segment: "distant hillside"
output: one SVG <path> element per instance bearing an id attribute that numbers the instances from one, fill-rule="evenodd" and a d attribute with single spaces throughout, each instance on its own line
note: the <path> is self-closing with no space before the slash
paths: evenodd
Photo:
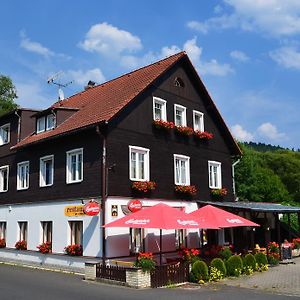
<path id="1" fill-rule="evenodd" d="M 243 145 L 247 146 L 247 147 L 259 152 L 266 152 L 268 151 L 273 152 L 279 150 L 288 150 L 287 148 L 283 148 L 278 145 L 277 146 L 269 144 L 262 143 L 250 142 L 244 142 Z"/>

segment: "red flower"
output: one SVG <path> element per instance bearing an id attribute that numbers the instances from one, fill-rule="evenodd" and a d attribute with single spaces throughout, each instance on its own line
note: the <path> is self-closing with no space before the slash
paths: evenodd
<path id="1" fill-rule="evenodd" d="M 19 240 L 21 241 L 17 241 L 15 245 L 15 248 L 18 250 L 27 250 L 27 242 L 23 240 Z"/>
<path id="2" fill-rule="evenodd" d="M 37 247 L 41 253 L 45 254 L 47 253 L 51 253 L 52 251 L 52 244 L 49 242 L 45 242 L 40 245 L 38 246 Z"/>
<path id="3" fill-rule="evenodd" d="M 169 130 L 174 128 L 174 123 L 172 122 L 165 121 L 158 119 L 157 119 L 153 121 L 153 126 L 154 124 L 155 128 L 160 129 L 164 129 Z"/>
<path id="4" fill-rule="evenodd" d="M 203 131 L 196 130 L 195 132 L 194 130 L 194 137 L 199 139 L 208 140 L 212 139 L 213 138 L 213 134 L 205 131 L 201 132 Z"/>
<path id="5" fill-rule="evenodd" d="M 185 126 L 175 126 L 175 129 L 177 133 L 184 135 L 189 136 L 193 134 L 193 129 L 189 127 Z"/>
<path id="6" fill-rule="evenodd" d="M 212 189 L 211 192 L 212 195 L 215 196 L 219 197 L 226 196 L 228 192 L 226 188 L 222 188 L 220 189 Z"/>
<path id="7" fill-rule="evenodd" d="M 6 246 L 6 241 L 3 237 L 3 239 L 0 239 L 0 248 L 5 248 Z"/>
<path id="8" fill-rule="evenodd" d="M 73 244 L 75 245 L 70 245 L 64 248 L 64 250 L 67 255 L 76 256 L 82 256 L 83 252 L 82 246 L 78 244 Z"/>
<path id="9" fill-rule="evenodd" d="M 197 191 L 196 187 L 193 185 L 186 186 L 182 185 L 176 185 L 175 188 L 175 192 L 182 194 L 193 196 L 196 195 Z"/>
<path id="10" fill-rule="evenodd" d="M 153 181 L 137 181 L 132 183 L 132 189 L 137 191 L 146 193 L 152 191 L 150 190 L 155 190 L 156 186 L 156 183 Z"/>

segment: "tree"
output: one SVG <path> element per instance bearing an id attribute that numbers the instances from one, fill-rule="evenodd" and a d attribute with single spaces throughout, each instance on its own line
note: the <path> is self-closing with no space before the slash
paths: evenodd
<path id="1" fill-rule="evenodd" d="M 2 115 L 13 110 L 17 108 L 18 106 L 14 101 L 17 97 L 15 86 L 13 85 L 12 81 L 9 77 L 2 75 L 0 75 L 0 115 Z"/>

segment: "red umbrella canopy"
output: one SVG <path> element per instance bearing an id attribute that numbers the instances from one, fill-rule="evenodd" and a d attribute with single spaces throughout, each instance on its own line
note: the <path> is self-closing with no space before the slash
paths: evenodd
<path id="1" fill-rule="evenodd" d="M 193 217 L 189 214 L 183 212 L 176 208 L 167 205 L 162 203 L 153 206 L 125 216 L 124 217 L 104 225 L 104 227 L 117 227 L 140 228 L 167 229 L 183 229 L 204 228 L 219 229 L 218 227 L 204 220 L 199 220 Z"/>
<path id="2" fill-rule="evenodd" d="M 234 227 L 245 226 L 260 226 L 260 225 L 246 219 L 237 215 L 218 208 L 211 205 L 207 205 L 189 214 L 192 216 L 196 218 L 201 218 L 205 220 L 213 222 L 214 224 L 220 228 Z"/>

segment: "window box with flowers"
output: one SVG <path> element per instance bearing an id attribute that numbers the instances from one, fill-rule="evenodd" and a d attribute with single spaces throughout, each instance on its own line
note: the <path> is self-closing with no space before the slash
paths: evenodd
<path id="1" fill-rule="evenodd" d="M 209 140 L 213 138 L 213 134 L 205 131 L 201 131 L 197 130 L 193 132 L 194 138 L 198 140 L 205 140 L 205 141 Z"/>
<path id="2" fill-rule="evenodd" d="M 195 196 L 197 192 L 196 186 L 192 185 L 175 185 L 175 192 L 181 195 L 186 196 L 190 196 L 188 197 Z"/>
<path id="3" fill-rule="evenodd" d="M 153 181 L 137 181 L 133 182 L 131 187 L 133 191 L 141 193 L 146 193 L 144 194 L 151 192 L 151 191 L 156 189 L 156 183 Z"/>
<path id="4" fill-rule="evenodd" d="M 228 192 L 226 188 L 222 188 L 218 189 L 211 189 L 211 195 L 215 198 L 222 198 L 227 195 Z"/>
<path id="5" fill-rule="evenodd" d="M 51 242 L 45 242 L 36 247 L 40 250 L 38 251 L 44 254 L 53 252 L 52 251 L 52 246 Z"/>
<path id="6" fill-rule="evenodd" d="M 153 258 L 153 255 L 150 251 L 149 253 L 145 252 L 140 252 L 138 255 L 134 264 L 135 267 L 140 268 L 141 268 L 143 272 L 148 272 L 152 271 L 155 267 L 155 262 Z"/>
<path id="7" fill-rule="evenodd" d="M 175 132 L 180 135 L 185 136 L 189 136 L 193 134 L 193 129 L 189 127 L 185 126 L 175 126 L 174 129 L 175 127 Z"/>
<path id="8" fill-rule="evenodd" d="M 17 241 L 15 245 L 15 248 L 18 250 L 27 250 L 27 242 L 23 240 L 19 240 L 21 241 Z"/>
<path id="9" fill-rule="evenodd" d="M 83 250 L 81 245 L 77 244 L 72 244 L 74 245 L 68 245 L 68 246 L 64 248 L 65 253 L 70 256 L 82 256 L 83 254 Z"/>
<path id="10" fill-rule="evenodd" d="M 160 119 L 157 119 L 153 121 L 153 124 L 154 128 L 161 130 L 168 131 L 174 128 L 174 123 L 172 122 L 164 121 Z"/>
<path id="11" fill-rule="evenodd" d="M 6 241 L 3 237 L 3 239 L 0 239 L 0 248 L 5 248 L 6 246 Z"/>

